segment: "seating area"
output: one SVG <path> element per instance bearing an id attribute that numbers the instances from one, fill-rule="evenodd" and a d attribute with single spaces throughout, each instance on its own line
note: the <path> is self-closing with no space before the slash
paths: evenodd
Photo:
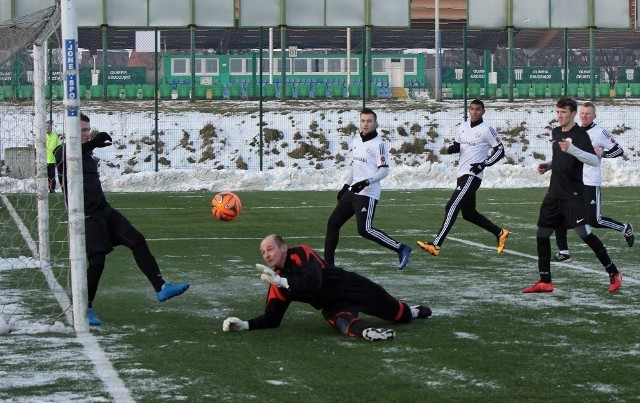
<path id="1" fill-rule="evenodd" d="M 361 98 L 364 86 L 359 78 L 355 77 L 348 86 L 344 79 L 326 79 L 322 78 L 314 79 L 288 79 L 284 87 L 286 98 L 300 99 L 327 98 L 337 99 L 344 98 Z M 124 85 L 110 84 L 105 87 L 101 85 L 87 86 L 83 85 L 79 86 L 79 95 L 81 99 L 90 100 L 101 100 L 104 96 L 109 100 L 123 99 L 128 100 L 147 100 L 154 99 L 155 89 L 154 84 L 130 84 Z M 253 86 L 250 79 L 233 79 L 228 83 L 221 83 L 216 80 L 210 85 L 195 84 L 195 99 L 201 100 L 208 99 L 244 99 L 255 98 L 259 96 L 259 86 Z M 190 80 L 169 80 L 169 82 L 159 85 L 157 92 L 159 99 L 171 99 L 186 100 L 191 99 L 191 88 Z M 0 86 L 0 100 L 11 100 L 18 99 L 22 100 L 33 99 L 33 86 L 23 86 L 16 87 L 8 86 Z M 392 92 L 386 79 L 374 79 L 370 88 L 370 96 L 377 98 L 391 98 Z M 265 79 L 262 86 L 262 97 L 276 99 L 281 97 L 282 86 L 279 77 L 274 77 L 272 85 Z M 61 100 L 63 96 L 63 87 L 59 85 L 45 85 L 45 99 Z"/>
<path id="2" fill-rule="evenodd" d="M 344 79 L 322 79 L 295 78 L 286 80 L 284 88 L 286 98 L 303 99 L 331 98 L 335 99 L 344 98 L 361 98 L 364 86 L 359 78 L 353 78 L 349 85 Z M 222 96 L 213 96 L 212 99 L 245 99 L 259 96 L 259 87 L 254 87 L 250 79 L 233 79 L 227 84 L 213 84 L 214 87 L 222 86 Z M 282 86 L 280 77 L 274 77 L 273 83 L 269 83 L 264 79 L 262 87 L 262 97 L 267 98 L 281 98 Z M 391 98 L 391 89 L 386 81 L 374 79 L 371 86 L 371 96 L 379 98 Z M 196 99 L 202 99 L 198 94 L 196 90 Z"/>
<path id="3" fill-rule="evenodd" d="M 518 83 L 513 86 L 513 97 L 523 99 L 550 98 L 557 98 L 564 94 L 564 83 Z M 595 83 L 595 98 L 640 98 L 640 83 L 615 83 L 612 89 L 609 83 Z M 469 83 L 467 89 L 467 98 L 485 97 L 494 98 L 509 98 L 509 84 L 503 83 L 499 85 L 495 84 L 489 84 L 488 88 L 484 89 L 480 83 Z M 571 97 L 582 98 L 590 98 L 592 89 L 590 83 L 568 83 L 566 94 Z M 464 97 L 464 85 L 460 83 L 443 84 L 443 93 L 445 98 L 460 99 Z"/>
<path id="4" fill-rule="evenodd" d="M 362 98 L 363 85 L 357 80 L 348 85 L 342 80 L 325 80 L 319 79 L 315 81 L 302 79 L 288 81 L 284 88 L 286 97 L 303 99 L 316 98 Z M 195 84 L 195 99 L 247 99 L 259 96 L 259 88 L 252 85 L 251 80 L 234 80 L 228 83 L 214 83 L 210 85 Z M 143 85 L 107 85 L 107 99 L 126 99 L 130 100 L 139 99 L 154 99 L 154 86 L 149 84 Z M 158 89 L 158 98 L 163 99 L 173 99 L 186 100 L 191 98 L 191 86 L 188 82 L 161 84 Z M 264 82 L 261 95 L 265 98 L 280 98 L 282 87 L 279 80 L 274 79 L 274 84 Z M 391 90 L 386 83 L 376 81 L 371 87 L 371 97 L 386 98 L 391 98 Z M 89 88 L 81 88 L 81 98 L 88 99 L 102 99 L 104 91 L 103 85 L 96 85 Z M 62 99 L 62 89 L 54 86 L 53 91 L 47 89 L 47 99 Z M 13 96 L 7 95 L 6 99 L 13 99 Z M 30 96 L 25 98 L 32 98 L 32 93 Z"/>
<path id="5" fill-rule="evenodd" d="M 362 98 L 364 86 L 358 78 L 354 78 L 348 86 L 344 79 L 301 79 L 288 79 L 284 87 L 285 95 L 287 99 L 327 99 Z M 105 87 L 101 85 L 90 86 L 80 85 L 78 93 L 81 99 L 90 100 L 102 100 L 104 95 L 109 100 L 123 99 L 128 100 L 153 100 L 156 92 L 154 84 L 128 84 L 126 85 L 107 85 L 105 94 Z M 254 87 L 249 79 L 237 79 L 227 83 L 214 82 L 210 85 L 195 84 L 195 99 L 201 100 L 210 99 L 221 99 L 238 100 L 259 97 L 259 87 Z M 525 99 L 557 98 L 564 94 L 564 83 L 518 83 L 513 86 L 513 98 Z M 609 83 L 597 83 L 595 87 L 595 98 L 640 98 L 640 83 L 616 83 L 612 89 Z M 488 88 L 483 88 L 481 84 L 472 82 L 467 85 L 467 98 L 509 98 L 509 84 L 489 84 Z M 158 87 L 157 92 L 159 99 L 169 100 L 173 99 L 184 100 L 191 99 L 191 84 L 186 80 L 162 84 Z M 8 86 L 0 86 L 0 100 L 33 100 L 34 90 L 33 86 L 23 85 L 18 87 Z M 374 79 L 370 88 L 370 97 L 375 98 L 392 98 L 392 89 L 386 79 Z M 592 89 L 588 83 L 569 83 L 566 92 L 568 96 L 579 98 L 590 98 Z M 282 88 L 279 77 L 275 78 L 273 83 L 264 82 L 262 86 L 262 97 L 268 99 L 280 99 Z M 464 87 L 462 83 L 443 84 L 443 94 L 445 98 L 461 100 L 464 96 Z M 45 90 L 46 99 L 61 100 L 63 96 L 63 89 L 61 85 L 46 85 Z M 405 88 L 410 89 L 426 88 L 427 83 L 415 79 L 405 81 Z"/>

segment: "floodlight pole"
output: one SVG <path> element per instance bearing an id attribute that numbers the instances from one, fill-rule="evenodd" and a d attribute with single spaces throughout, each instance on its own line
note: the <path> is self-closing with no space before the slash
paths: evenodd
<path id="1" fill-rule="evenodd" d="M 589 54 L 590 72 L 590 78 L 591 96 L 590 98 L 592 101 L 595 100 L 595 74 L 596 76 L 594 61 L 595 63 L 595 27 L 591 26 L 589 29 L 589 34 L 590 50 Z"/>
<path id="2" fill-rule="evenodd" d="M 346 79 L 346 83 L 347 87 L 351 84 L 351 65 L 350 61 L 351 59 L 351 28 L 347 27 L 346 30 L 346 75 L 347 75 Z"/>
<path id="3" fill-rule="evenodd" d="M 281 100 L 286 100 L 286 75 L 287 71 L 286 66 L 287 57 L 286 52 L 287 45 L 286 44 L 286 25 L 280 25 L 280 32 L 281 40 L 280 38 L 281 46 L 281 81 L 280 86 L 281 96 Z"/>
<path id="4" fill-rule="evenodd" d="M 366 63 L 365 61 L 367 79 L 372 86 L 373 84 L 373 68 L 372 63 L 371 40 L 371 26 L 365 26 L 365 51 Z M 371 96 L 371 89 L 370 92 L 368 95 Z"/>
<path id="5" fill-rule="evenodd" d="M 259 154 L 259 166 L 261 173 L 263 170 L 263 150 L 264 146 L 263 131 L 263 46 L 262 42 L 263 32 L 263 27 L 259 27 L 259 82 L 258 86 L 259 96 L 259 127 L 258 125 L 260 143 L 259 146 L 260 149 Z"/>
<path id="6" fill-rule="evenodd" d="M 155 149 L 158 150 L 157 146 L 159 138 L 159 132 L 158 134 L 159 126 L 159 79 L 158 75 L 159 61 L 159 31 L 157 26 L 154 31 L 154 101 L 154 139 Z M 154 171 L 158 173 L 159 158 L 158 153 L 154 151 Z"/>
<path id="7" fill-rule="evenodd" d="M 64 87 L 64 115 L 66 139 L 65 144 L 66 167 L 65 172 L 67 181 L 65 189 L 68 205 L 69 258 L 71 269 L 71 285 L 74 325 L 76 332 L 89 332 L 89 327 L 87 313 L 87 289 L 85 235 L 83 180 L 80 123 L 80 103 L 78 95 L 79 75 L 77 40 L 78 36 L 76 14 L 76 0 L 61 0 L 61 20 L 62 42 L 63 66 L 62 79 Z"/>
<path id="8" fill-rule="evenodd" d="M 514 50 L 513 15 L 513 0 L 507 0 L 507 20 L 508 42 L 508 83 L 509 91 L 508 98 L 509 102 L 513 102 L 513 93 L 514 95 L 513 86 L 514 86 L 513 79 L 513 64 Z"/>
<path id="9" fill-rule="evenodd" d="M 107 94 L 108 88 L 108 78 L 107 80 L 108 74 L 107 70 L 108 60 L 108 36 L 107 25 L 103 24 L 101 27 L 102 39 L 102 64 L 101 68 L 103 92 L 102 95 L 102 100 L 106 102 L 108 98 Z"/>
<path id="10" fill-rule="evenodd" d="M 435 85 L 435 90 L 436 100 L 440 102 L 443 100 L 442 88 L 441 79 L 441 62 L 440 55 L 441 51 L 440 28 L 440 1 L 436 0 L 435 4 L 435 63 L 434 67 L 435 73 L 434 77 Z"/>
<path id="11" fill-rule="evenodd" d="M 269 57 L 269 84 L 273 84 L 273 75 L 274 71 L 273 64 L 274 59 L 273 56 L 273 29 L 271 26 L 269 29 L 269 51 L 268 49 Z"/>
<path id="12" fill-rule="evenodd" d="M 368 99 L 370 99 L 371 87 L 371 79 L 368 74 L 367 69 L 368 64 L 366 54 L 367 54 L 365 41 L 363 39 L 362 43 L 361 60 L 361 71 L 360 73 L 363 85 L 363 98 L 362 109 L 366 108 L 366 104 Z M 362 39 L 366 38 L 366 29 L 363 25 L 362 30 Z"/>
<path id="13" fill-rule="evenodd" d="M 568 28 L 564 28 L 564 50 L 563 59 L 564 57 L 563 64 L 565 73 L 564 76 L 564 88 L 563 95 L 567 95 L 568 91 L 569 75 L 569 59 Z"/>
<path id="14" fill-rule="evenodd" d="M 190 28 L 190 47 L 191 59 L 190 78 L 191 76 L 190 85 L 190 102 L 194 102 L 196 98 L 195 96 L 196 76 L 196 38 L 195 25 L 191 24 L 189 28 Z M 157 143 L 156 145 L 156 151 L 157 149 Z"/>
<path id="15" fill-rule="evenodd" d="M 595 21 L 595 0 L 589 0 L 589 32 L 590 54 L 590 79 L 591 95 L 590 99 L 595 101 L 595 68 L 594 64 L 595 60 L 595 28 L 596 30 Z"/>
<path id="16" fill-rule="evenodd" d="M 285 52 L 287 48 L 286 37 L 286 32 L 287 28 L 286 21 L 286 9 L 285 0 L 280 0 L 281 18 L 280 32 L 281 40 L 280 39 L 281 45 L 281 90 L 281 100 L 287 100 L 286 93 L 286 72 L 287 74 L 286 64 L 287 56 Z M 290 60 L 292 65 L 293 60 Z M 293 67 L 291 70 L 293 71 Z"/>
<path id="17" fill-rule="evenodd" d="M 467 45 L 467 29 L 466 24 L 463 28 L 463 89 L 464 87 L 463 93 L 464 115 L 464 120 L 466 121 L 468 117 L 467 102 L 468 104 L 468 59 L 467 50 L 468 52 Z"/>

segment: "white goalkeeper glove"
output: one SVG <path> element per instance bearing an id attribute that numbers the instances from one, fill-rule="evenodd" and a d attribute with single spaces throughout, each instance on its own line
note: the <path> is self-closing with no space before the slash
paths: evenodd
<path id="1" fill-rule="evenodd" d="M 257 270 L 261 272 L 261 280 L 272 284 L 278 287 L 283 287 L 288 289 L 289 285 L 287 279 L 282 277 L 278 275 L 270 268 L 264 265 L 260 264 L 256 264 Z"/>
<path id="2" fill-rule="evenodd" d="M 229 317 L 224 320 L 223 325 L 223 331 L 227 332 L 230 331 L 243 331 L 249 329 L 249 323 L 240 319 L 236 317 Z"/>

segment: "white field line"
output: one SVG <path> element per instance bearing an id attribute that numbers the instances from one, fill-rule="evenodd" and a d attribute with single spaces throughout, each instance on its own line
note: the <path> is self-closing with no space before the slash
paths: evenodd
<path id="1" fill-rule="evenodd" d="M 4 204 L 14 221 L 19 231 L 26 243 L 33 256 L 33 258 L 37 260 L 39 255 L 37 246 L 23 222 L 11 203 L 8 199 L 4 194 L 0 194 Z"/>
<path id="2" fill-rule="evenodd" d="M 85 354 L 93 363 L 96 375 L 102 380 L 105 385 L 107 391 L 113 398 L 117 402 L 135 402 L 125 384 L 119 377 L 112 364 L 103 350 L 101 349 L 97 340 L 90 332 L 81 332 L 76 334 L 76 338 L 83 346 Z"/>
<path id="3" fill-rule="evenodd" d="M 135 402 L 128 390 L 118 375 L 105 353 L 100 347 L 96 338 L 88 332 L 82 333 L 76 333 L 76 339 L 82 344 L 85 354 L 94 366 L 95 372 L 105 385 L 107 392 L 118 402 Z M 66 316 L 68 324 L 72 326 L 73 322 L 71 306 L 71 302 L 68 296 L 63 290 L 62 286 L 58 283 L 53 274 L 49 262 L 40 262 L 40 268 L 44 275 L 51 290 Z M 36 244 L 23 222 L 5 195 L 0 195 L 7 209 L 14 220 L 22 236 L 29 248 L 35 260 L 38 255 Z"/>
<path id="4" fill-rule="evenodd" d="M 62 287 L 57 280 L 51 269 L 50 262 L 39 260 L 39 253 L 36 244 L 29 231 L 11 203 L 5 195 L 0 195 L 4 204 L 14 221 L 21 235 L 32 254 L 32 257 L 38 262 L 38 266 L 43 274 L 52 293 L 65 315 L 68 324 L 73 326 L 73 320 L 71 310 L 71 302 L 67 294 L 64 292 Z"/>
<path id="5" fill-rule="evenodd" d="M 603 269 L 598 270 L 571 263 L 553 262 L 553 266 L 560 266 L 570 268 L 579 271 L 591 273 L 599 275 L 607 275 L 606 271 Z M 489 246 L 474 242 L 452 237 L 447 237 L 447 240 L 452 240 L 463 244 L 485 249 L 495 250 L 496 246 Z M 509 254 L 537 261 L 538 257 L 536 256 L 520 252 L 504 249 L 502 253 L 505 254 Z M 640 284 L 640 280 L 631 278 L 624 276 L 623 281 L 636 284 Z"/>

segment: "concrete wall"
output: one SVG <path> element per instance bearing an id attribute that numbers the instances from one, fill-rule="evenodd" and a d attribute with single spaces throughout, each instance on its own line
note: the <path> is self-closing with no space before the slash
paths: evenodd
<path id="1" fill-rule="evenodd" d="M 7 176 L 17 179 L 27 179 L 35 176 L 35 148 L 31 147 L 12 147 L 4 149 L 5 163 L 5 167 Z"/>

